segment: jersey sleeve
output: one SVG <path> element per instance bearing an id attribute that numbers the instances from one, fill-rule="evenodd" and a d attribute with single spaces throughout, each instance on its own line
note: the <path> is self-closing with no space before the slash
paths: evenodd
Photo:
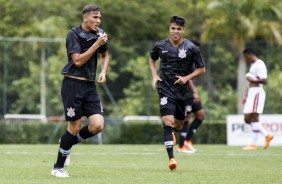
<path id="1" fill-rule="evenodd" d="M 99 53 L 103 53 L 107 51 L 108 49 L 107 43 L 105 43 L 105 44 L 99 47 L 98 51 Z"/>
<path id="2" fill-rule="evenodd" d="M 155 60 L 155 61 L 159 59 L 158 45 L 157 43 L 152 50 L 150 52 L 151 59 Z"/>
<path id="3" fill-rule="evenodd" d="M 205 63 L 199 50 L 194 46 L 194 53 L 193 57 L 194 65 L 195 68 L 193 69 L 201 68 L 205 67 Z"/>
<path id="4" fill-rule="evenodd" d="M 79 53 L 81 52 L 81 48 L 79 43 L 79 39 L 76 33 L 72 30 L 70 30 L 67 35 L 66 42 L 67 52 L 68 54 L 75 53 Z"/>
<path id="5" fill-rule="evenodd" d="M 266 67 L 264 63 L 260 63 L 262 64 L 258 65 L 257 70 L 257 75 L 259 78 L 260 79 L 267 79 L 267 71 Z"/>

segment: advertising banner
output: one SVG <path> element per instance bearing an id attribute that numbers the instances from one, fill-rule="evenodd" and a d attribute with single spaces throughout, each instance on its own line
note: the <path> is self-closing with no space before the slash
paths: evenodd
<path id="1" fill-rule="evenodd" d="M 252 143 L 252 132 L 251 127 L 250 125 L 245 123 L 244 120 L 244 115 L 228 115 L 227 118 L 227 145 L 234 146 L 243 146 L 248 145 Z M 270 146 L 274 145 L 277 146 L 282 145 L 282 115 L 278 114 L 280 115 L 260 115 L 260 121 L 265 129 L 271 133 L 274 137 L 270 144 Z M 262 146 L 265 142 L 265 138 L 262 133 L 261 135 L 260 133 L 258 141 L 258 146 Z"/>

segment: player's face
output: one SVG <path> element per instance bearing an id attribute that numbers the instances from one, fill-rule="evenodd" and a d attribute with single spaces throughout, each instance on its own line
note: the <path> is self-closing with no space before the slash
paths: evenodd
<path id="1" fill-rule="evenodd" d="M 252 62 L 252 56 L 249 54 L 244 54 L 244 56 L 247 62 Z"/>
<path id="2" fill-rule="evenodd" d="M 178 25 L 175 23 L 171 23 L 170 28 L 169 26 L 170 34 L 170 38 L 174 41 L 176 42 L 182 39 L 184 32 L 184 27 L 182 27 Z"/>
<path id="3" fill-rule="evenodd" d="M 92 11 L 88 13 L 86 13 L 83 17 L 84 23 L 86 24 L 86 28 L 87 30 L 85 31 L 97 31 L 98 28 L 101 22 L 101 15 L 100 11 Z"/>

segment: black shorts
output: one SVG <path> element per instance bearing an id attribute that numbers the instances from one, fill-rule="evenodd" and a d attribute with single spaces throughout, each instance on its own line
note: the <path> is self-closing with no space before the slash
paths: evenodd
<path id="1" fill-rule="evenodd" d="M 85 81 L 67 77 L 64 77 L 62 84 L 61 91 L 61 95 L 64 107 L 65 119 L 68 121 L 74 121 L 79 119 L 83 116 L 89 117 L 90 116 L 95 114 L 99 114 L 103 115 L 103 108 L 97 92 L 95 83 L 92 81 Z"/>
<path id="2" fill-rule="evenodd" d="M 159 95 L 160 105 L 160 112 L 161 116 L 169 115 L 173 115 L 175 119 L 180 120 L 184 120 L 187 114 L 191 112 L 192 110 L 193 99 L 181 100 L 177 100 L 167 97 L 160 93 Z"/>
<path id="3" fill-rule="evenodd" d="M 192 112 L 195 113 L 200 110 L 203 109 L 201 102 L 197 102 L 199 103 L 193 103 L 192 108 Z"/>

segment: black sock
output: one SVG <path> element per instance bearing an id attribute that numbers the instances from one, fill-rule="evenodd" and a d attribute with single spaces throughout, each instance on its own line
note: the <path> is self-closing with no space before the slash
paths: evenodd
<path id="1" fill-rule="evenodd" d="M 85 140 L 86 139 L 94 136 L 95 135 L 91 133 L 88 128 L 88 125 L 87 125 L 82 128 L 80 130 L 77 136 L 80 142 L 83 138 Z"/>
<path id="2" fill-rule="evenodd" d="M 184 141 L 187 134 L 187 129 L 189 122 L 185 121 L 184 122 L 184 123 L 181 130 L 180 129 L 179 136 L 179 147 L 182 147 L 184 145 Z"/>
<path id="3" fill-rule="evenodd" d="M 185 140 L 189 140 L 188 141 L 192 139 L 193 135 L 197 132 L 196 131 L 201 124 L 203 122 L 197 118 L 195 118 L 190 125 L 188 129 L 187 134 Z"/>
<path id="4" fill-rule="evenodd" d="M 173 138 L 172 136 L 173 128 L 169 126 L 165 126 L 163 127 L 164 129 L 164 144 L 168 154 L 169 158 L 169 159 L 174 158 L 173 151 Z"/>
<path id="5" fill-rule="evenodd" d="M 57 161 L 55 165 L 54 164 L 54 168 L 63 168 L 67 155 L 69 155 L 71 151 L 71 147 L 75 144 L 78 143 L 77 136 L 74 136 L 67 131 L 66 131 L 64 135 L 61 137 L 59 150 L 58 153 Z"/>

